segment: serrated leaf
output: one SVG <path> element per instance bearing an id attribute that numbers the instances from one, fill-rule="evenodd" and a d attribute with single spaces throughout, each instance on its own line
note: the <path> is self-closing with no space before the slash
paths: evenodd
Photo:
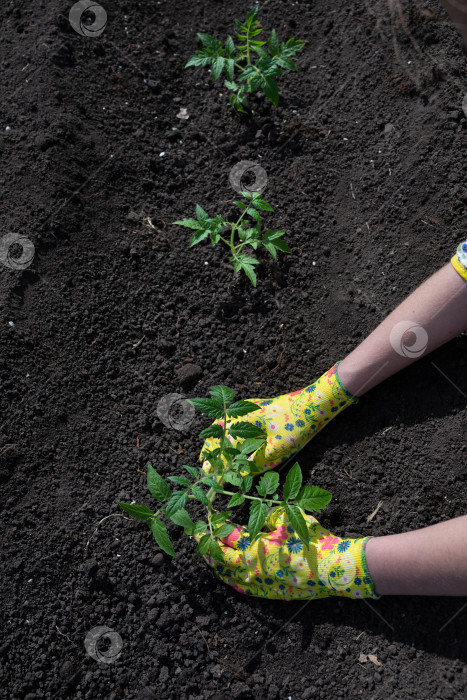
<path id="1" fill-rule="evenodd" d="M 228 405 L 233 399 L 236 393 L 228 387 L 224 385 L 218 385 L 210 387 L 209 392 L 212 398 L 221 404 L 224 403 Z"/>
<path id="2" fill-rule="evenodd" d="M 226 512 L 216 513 L 211 517 L 211 521 L 212 525 L 217 527 L 224 523 L 232 514 L 232 512 L 230 511 L 224 511 Z"/>
<path id="3" fill-rule="evenodd" d="M 287 475 L 286 480 L 284 487 L 283 497 L 285 501 L 293 499 L 296 497 L 300 489 L 302 481 L 302 475 L 300 467 L 297 461 L 289 471 Z"/>
<path id="4" fill-rule="evenodd" d="M 199 471 L 197 468 L 190 466 L 186 465 L 182 465 L 190 474 L 193 477 L 198 479 Z"/>
<path id="5" fill-rule="evenodd" d="M 267 98 L 277 107 L 279 99 L 279 90 L 277 82 L 271 78 L 267 78 L 263 83 L 262 86 L 263 91 Z"/>
<path id="6" fill-rule="evenodd" d="M 213 418 L 219 419 L 223 417 L 224 413 L 224 409 L 223 405 L 219 402 L 212 399 L 207 399 L 202 398 L 198 399 L 186 399 L 196 409 L 209 416 Z"/>
<path id="7" fill-rule="evenodd" d="M 264 438 L 260 439 L 252 438 L 248 438 L 241 444 L 240 449 L 241 454 L 250 454 L 257 451 L 265 442 Z"/>
<path id="8" fill-rule="evenodd" d="M 223 489 L 222 485 L 214 479 L 210 477 L 204 477 L 201 479 L 201 483 L 202 483 L 210 488 L 213 488 L 218 491 L 224 490 Z"/>
<path id="9" fill-rule="evenodd" d="M 300 510 L 297 506 L 293 505 L 286 505 L 285 508 L 286 514 L 292 526 L 296 532 L 303 544 L 307 547 L 309 546 L 310 536 L 308 529 L 307 524 Z"/>
<path id="10" fill-rule="evenodd" d="M 274 211 L 273 207 L 271 205 L 261 198 L 257 198 L 252 201 L 254 207 L 260 210 L 270 211 Z"/>
<path id="11" fill-rule="evenodd" d="M 208 525 L 206 522 L 202 521 L 198 521 L 195 523 L 195 527 L 187 534 L 198 535 L 203 533 L 208 529 Z"/>
<path id="12" fill-rule="evenodd" d="M 250 490 L 253 484 L 253 477 L 250 475 L 246 475 L 248 476 L 243 477 L 241 488 L 243 492 L 244 493 L 248 493 Z"/>
<path id="13" fill-rule="evenodd" d="M 224 523 L 217 529 L 216 529 L 214 533 L 215 537 L 220 539 L 226 537 L 232 533 L 236 526 L 234 524 L 230 523 Z"/>
<path id="14" fill-rule="evenodd" d="M 171 517 L 175 513 L 186 505 L 188 499 L 188 495 L 186 491 L 176 491 L 172 496 L 167 505 L 165 512 L 167 517 Z"/>
<path id="15" fill-rule="evenodd" d="M 196 206 L 196 215 L 199 222 L 205 227 L 208 223 L 208 219 L 209 217 L 206 211 L 198 204 Z"/>
<path id="16" fill-rule="evenodd" d="M 184 477 L 176 476 L 171 476 L 170 475 L 169 480 L 176 484 L 180 486 L 186 486 L 190 487 L 191 486 L 191 482 L 188 478 Z"/>
<path id="17" fill-rule="evenodd" d="M 205 440 L 209 438 L 222 438 L 223 433 L 223 429 L 219 424 L 214 424 L 200 432 L 199 437 L 200 439 Z"/>
<path id="18" fill-rule="evenodd" d="M 268 41 L 268 45 L 269 51 L 272 56 L 275 56 L 279 51 L 279 42 L 277 36 L 276 30 L 274 28 L 271 33 Z"/>
<path id="19" fill-rule="evenodd" d="M 272 243 L 273 246 L 278 249 L 285 253 L 292 253 L 291 249 L 289 247 L 285 241 L 279 238 L 276 238 Z"/>
<path id="20" fill-rule="evenodd" d="M 303 509 L 313 512 L 319 512 L 323 510 L 332 499 L 332 494 L 327 491 L 311 485 L 306 485 L 299 493 L 294 504 Z"/>
<path id="21" fill-rule="evenodd" d="M 251 543 L 254 538 L 261 530 L 263 526 L 268 514 L 268 510 L 266 504 L 262 503 L 259 501 L 253 501 L 250 507 L 250 514 L 248 524 L 249 537 Z"/>
<path id="22" fill-rule="evenodd" d="M 180 509 L 172 515 L 171 514 L 170 519 L 176 524 L 184 528 L 188 528 L 192 529 L 195 528 L 195 524 L 192 520 L 188 512 L 184 509 Z"/>
<path id="23" fill-rule="evenodd" d="M 197 35 L 209 51 L 215 52 L 221 47 L 221 43 L 216 39 L 210 35 L 205 33 L 198 33 Z"/>
<path id="24" fill-rule="evenodd" d="M 235 61 L 231 58 L 227 58 L 225 62 L 224 69 L 225 69 L 225 73 L 229 82 L 233 82 L 234 78 Z"/>
<path id="25" fill-rule="evenodd" d="M 226 483 L 229 483 L 235 486 L 240 486 L 242 482 L 242 478 L 239 474 L 234 471 L 230 471 L 223 474 L 223 478 Z"/>
<path id="26" fill-rule="evenodd" d="M 217 80 L 217 79 L 221 73 L 224 67 L 225 59 L 223 56 L 219 56 L 217 57 L 216 57 L 212 64 L 211 73 L 213 81 Z"/>
<path id="27" fill-rule="evenodd" d="M 203 505 L 207 507 L 208 505 L 208 500 L 205 493 L 202 488 L 198 485 L 195 485 L 190 488 L 192 492 L 195 496 Z"/>
<path id="28" fill-rule="evenodd" d="M 190 240 L 189 246 L 190 248 L 198 244 L 209 236 L 209 230 L 197 230 L 192 236 Z"/>
<path id="29" fill-rule="evenodd" d="M 171 497 L 171 490 L 170 486 L 157 472 L 150 464 L 148 464 L 147 473 L 147 487 L 153 497 L 154 498 L 159 501 L 164 501 Z"/>
<path id="30" fill-rule="evenodd" d="M 198 554 L 203 555 L 207 553 L 209 548 L 209 544 L 211 540 L 211 535 L 208 533 L 203 536 L 200 540 L 198 544 L 197 549 Z"/>
<path id="31" fill-rule="evenodd" d="M 211 539 L 209 543 L 209 555 L 214 559 L 218 561 L 223 562 L 224 560 L 224 556 L 221 548 L 219 544 L 213 539 Z"/>
<path id="32" fill-rule="evenodd" d="M 231 508 L 239 506 L 243 504 L 245 500 L 245 497 L 241 494 L 234 494 L 229 502 L 227 508 Z"/>
<path id="33" fill-rule="evenodd" d="M 231 36 L 229 35 L 226 40 L 225 45 L 226 55 L 229 57 L 233 56 L 235 52 L 235 47 L 234 42 Z"/>
<path id="34" fill-rule="evenodd" d="M 265 496 L 269 495 L 274 494 L 277 489 L 279 482 L 279 474 L 276 472 L 267 472 L 262 475 L 259 483 L 256 487 L 257 491 L 261 496 Z"/>
<path id="35" fill-rule="evenodd" d="M 165 525 L 160 519 L 156 517 L 152 520 L 151 525 L 151 530 L 156 541 L 160 548 L 165 552 L 171 556 L 176 557 L 176 555 Z"/>
<path id="36" fill-rule="evenodd" d="M 204 226 L 200 224 L 197 220 L 190 218 L 184 218 L 184 219 L 173 222 L 173 225 L 178 225 L 197 230 L 204 229 Z"/>
<path id="37" fill-rule="evenodd" d="M 241 438 L 262 438 L 266 439 L 266 431 L 262 428 L 258 426 L 247 421 L 242 421 L 232 424 L 228 430 L 228 434 L 234 439 Z"/>
<path id="38" fill-rule="evenodd" d="M 270 254 L 271 254 L 275 261 L 276 259 L 277 261 L 277 253 L 275 248 L 273 244 L 271 243 L 267 243 L 263 242 L 263 245 Z"/>
<path id="39" fill-rule="evenodd" d="M 154 514 L 152 510 L 146 506 L 142 504 L 141 505 L 122 503 L 124 502 L 118 502 L 118 504 L 127 514 L 131 516 L 149 523 L 151 520 Z"/>
<path id="40" fill-rule="evenodd" d="M 228 407 L 227 412 L 227 416 L 230 418 L 236 418 L 244 416 L 250 413 L 260 409 L 261 407 L 254 403 L 250 401 L 241 400 Z"/>

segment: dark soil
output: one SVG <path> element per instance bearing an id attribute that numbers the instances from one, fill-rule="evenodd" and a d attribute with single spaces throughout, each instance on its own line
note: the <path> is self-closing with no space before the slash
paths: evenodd
<path id="1" fill-rule="evenodd" d="M 264 2 L 259 17 L 283 39 L 293 35 L 309 42 L 298 60 L 299 72 L 283 77 L 278 109 L 260 97 L 252 100 L 253 114 L 243 117 L 231 110 L 220 82 L 214 86 L 205 70 L 182 70 L 202 30 L 225 38 L 250 7 L 246 2 L 123 0 L 105 4 L 109 19 L 105 33 L 92 39 L 78 35 L 68 23 L 69 2 L 8 1 L 2 4 L 1 213 L 1 233 L 18 232 L 34 241 L 35 258 L 25 271 L 0 266 L 1 380 L 0 478 L 2 493 L 2 587 L 1 698 L 175 698 L 179 699 L 460 698 L 467 692 L 467 610 L 462 599 L 386 597 L 375 603 L 331 599 L 299 605 L 245 598 L 216 580 L 189 539 L 174 533 L 178 558 L 161 556 L 145 524 L 114 517 L 105 520 L 85 548 L 100 520 L 118 512 L 117 500 L 147 500 L 144 472 L 149 461 L 167 476 L 198 460 L 200 418 L 185 432 L 167 429 L 157 417 L 157 403 L 169 392 L 203 397 L 211 384 L 226 383 L 241 397 L 273 395 L 305 386 L 344 356 L 415 287 L 447 261 L 465 234 L 466 119 L 462 109 L 467 73 L 458 35 L 436 2 L 402 3 L 404 21 L 383 2 Z M 339 535 L 384 535 L 428 525 L 466 513 L 466 334 L 376 388 L 323 431 L 299 456 L 306 478 L 335 495 L 320 521 Z M 170 224 L 202 204 L 211 215 L 232 212 L 229 171 L 241 159 L 259 162 L 269 175 L 264 197 L 276 208 L 267 221 L 285 230 L 294 254 L 260 264 L 257 291 L 233 277 L 226 251 L 201 245 L 190 251 L 187 232 Z M 85 634 L 100 624 L 114 629 L 124 642 L 121 656 L 112 664 L 97 663 L 84 651 Z M 180 384 L 179 367 L 191 363 L 201 367 L 189 384 Z M 360 653 L 376 655 L 381 665 L 359 662 Z M 366 521 L 381 499 L 383 505 L 370 523 Z M 181 107 L 188 109 L 189 120 L 176 118 Z"/>

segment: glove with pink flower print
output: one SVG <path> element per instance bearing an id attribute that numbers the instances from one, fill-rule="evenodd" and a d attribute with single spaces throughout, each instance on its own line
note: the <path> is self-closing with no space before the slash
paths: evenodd
<path id="1" fill-rule="evenodd" d="M 208 556 L 204 557 L 220 579 L 241 593 L 262 598 L 286 600 L 318 599 L 332 596 L 379 599 L 366 564 L 365 547 L 370 537 L 351 539 L 335 537 L 314 518 L 301 511 L 307 525 L 310 537 L 309 547 L 305 547 L 287 518 L 284 508 L 280 506 L 270 510 L 265 526 L 270 532 L 261 532 L 251 541 L 246 527 L 237 526 L 230 535 L 218 541 L 223 553 L 224 563 L 215 560 Z"/>
<path id="2" fill-rule="evenodd" d="M 264 429 L 267 434 L 267 443 L 250 457 L 254 465 L 253 474 L 258 474 L 277 466 L 300 450 L 335 416 L 351 404 L 358 402 L 358 398 L 350 394 L 341 384 L 338 374 L 338 362 L 333 367 L 322 375 L 317 381 L 303 389 L 269 399 L 247 399 L 253 403 L 259 405 L 260 409 L 240 418 L 229 420 L 228 427 L 241 420 L 250 422 Z M 207 438 L 201 451 L 200 458 L 203 463 L 203 470 L 208 473 L 212 471 L 209 461 L 205 460 L 205 454 L 219 447 L 219 438 Z M 233 448 L 242 443 L 241 439 L 231 440 Z M 214 422 L 223 426 L 222 420 Z"/>

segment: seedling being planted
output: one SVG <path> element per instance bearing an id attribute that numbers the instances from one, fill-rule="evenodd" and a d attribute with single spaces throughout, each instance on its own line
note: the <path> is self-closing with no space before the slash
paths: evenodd
<path id="1" fill-rule="evenodd" d="M 258 22 L 258 6 L 255 6 L 248 14 L 243 23 L 235 19 L 239 44 L 235 44 L 231 36 L 226 39 L 225 44 L 208 34 L 202 33 L 197 34 L 203 44 L 203 48 L 199 50 L 190 58 L 185 67 L 194 66 L 210 66 L 213 81 L 217 80 L 224 70 L 227 79 L 223 84 L 231 92 L 230 101 L 235 110 L 245 113 L 248 106 L 248 95 L 261 89 L 274 106 L 278 106 L 279 88 L 276 80 L 286 70 L 298 71 L 292 57 L 304 48 L 305 42 L 291 38 L 284 42 L 279 43 L 276 31 L 273 29 L 267 42 L 254 39 L 263 31 Z"/>
<path id="2" fill-rule="evenodd" d="M 254 267 L 260 261 L 244 252 L 245 246 L 249 246 L 256 251 L 261 245 L 277 260 L 277 250 L 287 253 L 292 252 L 282 237 L 286 232 L 276 229 L 268 229 L 262 233 L 262 219 L 259 211 L 274 211 L 272 206 L 265 201 L 258 192 L 241 192 L 246 202 L 238 201 L 233 202 L 243 211 L 235 222 L 226 221 L 220 214 L 211 219 L 200 205 L 196 205 L 196 218 L 186 218 L 173 223 L 195 230 L 190 241 L 191 248 L 210 236 L 212 248 L 221 241 L 229 248 L 232 254 L 230 260 L 233 264 L 235 274 L 242 270 L 255 288 L 257 283 Z"/>
<path id="3" fill-rule="evenodd" d="M 147 470 L 147 485 L 152 497 L 158 501 L 158 505 L 154 510 L 145 505 L 119 503 L 120 507 L 128 514 L 146 522 L 160 548 L 169 555 L 176 556 L 167 528 L 169 522 L 182 527 L 186 535 L 197 536 L 199 555 L 208 555 L 217 560 L 223 561 L 223 553 L 218 540 L 229 535 L 236 527 L 230 520 L 233 509 L 249 502 L 248 530 L 251 542 L 260 535 L 270 507 L 283 506 L 290 522 L 303 544 L 309 547 L 310 537 L 306 522 L 301 511 L 320 512 L 329 502 L 332 496 L 329 492 L 311 485 L 302 486 L 302 475 L 299 465 L 295 463 L 287 474 L 281 499 L 279 495 L 279 474 L 274 471 L 264 472 L 256 486 L 256 494 L 251 494 L 255 464 L 249 457 L 258 450 L 265 449 L 266 434 L 263 429 L 252 423 L 238 419 L 259 409 L 258 405 L 248 401 L 233 402 L 235 392 L 223 385 L 210 387 L 210 398 L 189 400 L 194 407 L 218 421 L 199 433 L 202 440 L 212 437 L 219 440 L 219 447 L 206 451 L 204 456 L 211 466 L 209 473 L 198 467 L 183 465 L 189 476 L 169 476 L 166 482 L 150 464 Z M 205 509 L 204 519 L 194 521 L 187 508 L 194 503 L 200 503 Z M 215 505 L 216 498 L 222 499 L 221 511 Z"/>

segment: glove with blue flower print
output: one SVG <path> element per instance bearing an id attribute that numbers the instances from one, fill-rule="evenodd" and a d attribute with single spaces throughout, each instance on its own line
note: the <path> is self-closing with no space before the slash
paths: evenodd
<path id="1" fill-rule="evenodd" d="M 358 402 L 358 398 L 350 394 L 341 384 L 337 370 L 339 362 L 320 377 L 317 381 L 303 389 L 269 399 L 247 399 L 253 403 L 259 405 L 260 409 L 240 418 L 229 420 L 228 428 L 238 421 L 248 421 L 264 429 L 267 434 L 267 442 L 256 452 L 250 458 L 254 466 L 250 473 L 257 474 L 276 467 L 303 448 L 331 419 L 351 404 Z M 214 450 L 219 447 L 219 439 L 210 437 L 205 441 L 199 458 L 203 463 L 203 470 L 207 473 L 212 471 L 209 461 L 205 459 L 205 452 Z M 233 448 L 242 443 L 241 439 L 231 440 Z M 223 426 L 223 421 L 219 420 L 214 422 Z"/>
<path id="2" fill-rule="evenodd" d="M 287 518 L 284 508 L 280 506 L 270 510 L 265 526 L 270 532 L 261 532 L 251 541 L 246 527 L 237 526 L 230 535 L 218 541 L 223 553 L 223 564 L 205 555 L 207 561 L 221 580 L 243 594 L 269 599 L 292 600 L 318 599 L 332 596 L 379 599 L 365 561 L 365 546 L 370 537 L 351 539 L 335 537 L 313 517 L 301 512 L 307 524 L 310 537 L 309 547 L 304 546 Z"/>

